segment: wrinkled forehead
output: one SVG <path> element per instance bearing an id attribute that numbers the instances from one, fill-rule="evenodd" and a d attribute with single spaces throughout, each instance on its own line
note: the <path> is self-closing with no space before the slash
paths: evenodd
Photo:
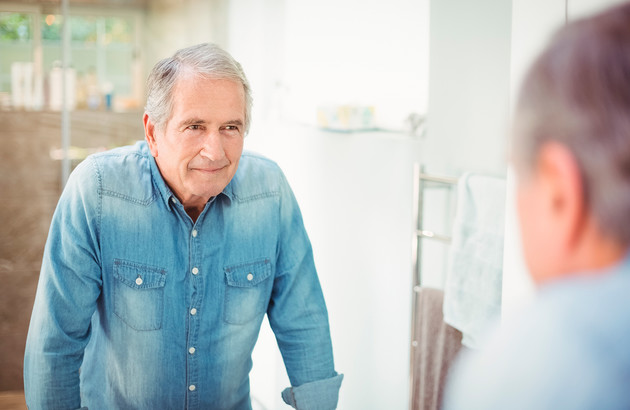
<path id="1" fill-rule="evenodd" d="M 244 124 L 246 112 L 244 88 L 241 83 L 230 79 L 221 79 L 191 73 L 178 79 L 174 86 L 171 100 L 172 106 L 170 121 L 177 117 L 179 121 L 185 118 L 198 118 L 207 122 L 212 121 L 228 122 Z"/>

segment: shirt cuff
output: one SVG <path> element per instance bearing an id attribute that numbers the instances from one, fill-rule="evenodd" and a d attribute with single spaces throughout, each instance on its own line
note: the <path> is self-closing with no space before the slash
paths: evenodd
<path id="1" fill-rule="evenodd" d="M 336 409 L 339 395 L 339 391 L 343 378 L 343 373 L 333 377 L 304 384 L 297 387 L 290 387 L 285 389 L 282 393 L 282 397 L 285 403 L 298 410 L 332 410 Z"/>

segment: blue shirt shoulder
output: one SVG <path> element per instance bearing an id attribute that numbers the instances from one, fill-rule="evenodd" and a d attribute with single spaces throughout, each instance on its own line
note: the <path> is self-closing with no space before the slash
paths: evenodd
<path id="1" fill-rule="evenodd" d="M 557 281 L 542 288 L 531 306 L 502 326 L 480 352 L 467 352 L 461 356 L 451 373 L 445 399 L 445 409 L 471 408 L 476 409 L 553 409 L 560 408 L 583 409 L 630 408 L 630 396 L 627 389 L 630 384 L 630 300 L 630 264 L 628 260 L 612 269 L 593 275 L 575 276 Z"/>

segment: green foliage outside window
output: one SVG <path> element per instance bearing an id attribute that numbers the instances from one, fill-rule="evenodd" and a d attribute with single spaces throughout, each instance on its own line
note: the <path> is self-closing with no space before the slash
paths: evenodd
<path id="1" fill-rule="evenodd" d="M 46 16 L 42 16 L 41 25 L 42 40 L 60 41 L 62 36 L 62 16 L 56 15 L 54 19 L 51 24 L 47 24 L 45 20 Z"/>
<path id="2" fill-rule="evenodd" d="M 77 41 L 87 43 L 95 43 L 97 40 L 97 17 L 70 16 L 71 23 L 70 21 L 71 35 L 72 41 Z"/>
<path id="3" fill-rule="evenodd" d="M 123 18 L 111 17 L 105 19 L 105 25 L 106 35 L 111 42 L 120 43 L 132 43 L 131 33 L 132 35 L 132 26 L 131 22 Z"/>
<path id="4" fill-rule="evenodd" d="M 88 43 L 96 43 L 98 36 L 98 29 L 99 19 L 103 20 L 106 43 L 132 43 L 132 24 L 128 19 L 115 17 L 100 18 L 88 16 L 70 16 L 70 23 L 71 37 L 72 41 L 76 41 Z M 0 13 L 0 40 L 11 41 L 21 40 L 26 41 L 32 39 L 31 18 L 28 14 L 3 12 L 5 13 Z M 60 41 L 62 36 L 62 27 L 63 16 L 55 15 L 51 21 L 47 21 L 47 16 L 42 15 L 41 22 L 41 30 L 42 40 Z"/>
<path id="5" fill-rule="evenodd" d="M 31 20 L 29 15 L 17 13 L 0 13 L 0 40 L 4 41 L 29 40 L 31 39 Z"/>

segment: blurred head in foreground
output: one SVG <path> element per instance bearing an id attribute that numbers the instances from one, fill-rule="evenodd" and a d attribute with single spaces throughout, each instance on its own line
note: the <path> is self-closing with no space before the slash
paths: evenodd
<path id="1" fill-rule="evenodd" d="M 625 4 L 593 17 L 573 22 L 558 32 L 530 69 L 523 83 L 514 121 L 512 154 L 519 178 L 519 212 L 525 257 L 534 280 L 540 283 L 572 272 L 597 269 L 619 260 L 630 244 L 630 99 L 630 4 Z"/>
<path id="2" fill-rule="evenodd" d="M 630 258 L 628 251 L 630 240 L 630 2 L 588 18 L 572 22 L 561 29 L 531 67 L 523 83 L 514 118 L 512 155 L 518 178 L 518 208 L 525 259 L 533 279 L 539 286 L 535 297 L 523 310 L 504 319 L 500 327 L 479 352 L 465 352 L 450 371 L 444 409 L 617 409 L 630 407 Z"/>

